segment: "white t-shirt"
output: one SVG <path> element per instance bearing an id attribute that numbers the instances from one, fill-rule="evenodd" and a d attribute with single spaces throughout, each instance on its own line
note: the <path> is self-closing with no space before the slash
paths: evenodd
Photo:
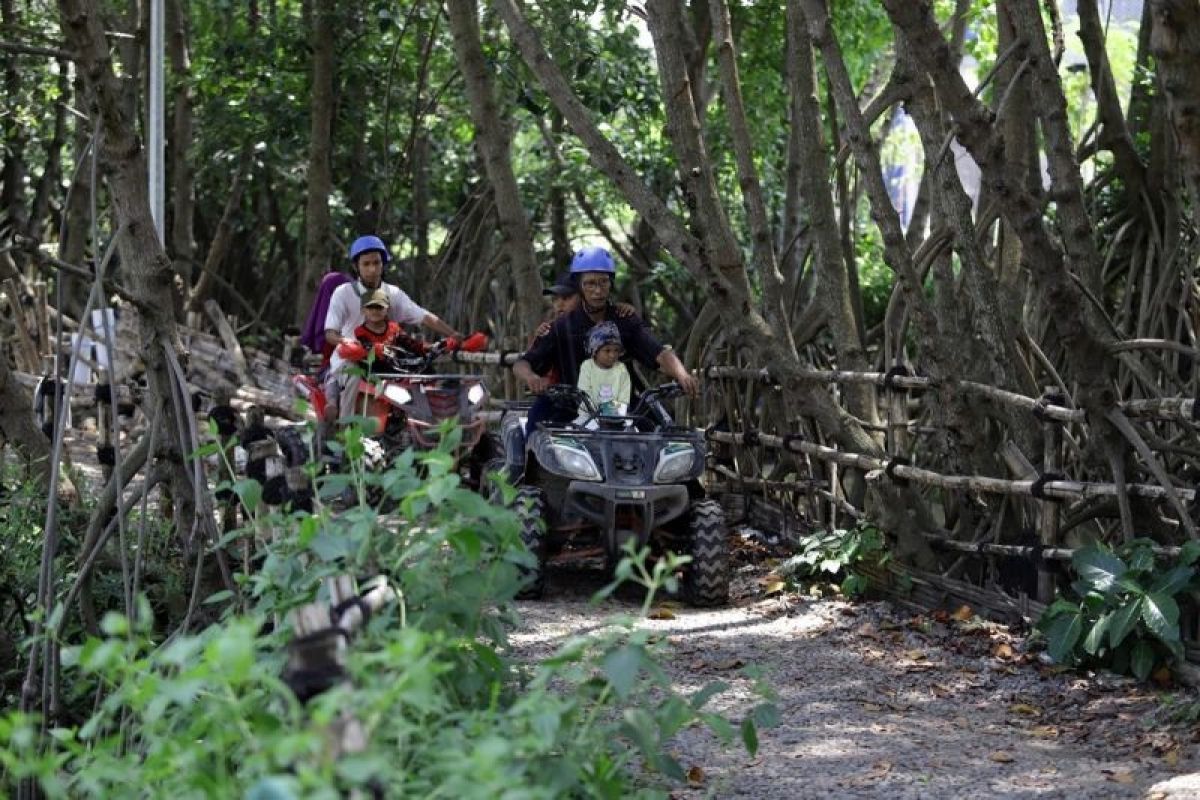
<path id="1" fill-rule="evenodd" d="M 354 338 L 354 330 L 366 320 L 361 308 L 360 296 L 368 290 L 357 279 L 338 287 L 331 295 L 323 330 L 336 329 L 343 338 Z M 401 324 L 419 325 L 430 312 L 417 304 L 399 287 L 383 282 L 380 287 L 386 291 L 389 297 L 389 309 L 388 318 Z M 339 370 L 344 361 L 337 353 L 335 349 L 330 362 L 331 371 Z"/>

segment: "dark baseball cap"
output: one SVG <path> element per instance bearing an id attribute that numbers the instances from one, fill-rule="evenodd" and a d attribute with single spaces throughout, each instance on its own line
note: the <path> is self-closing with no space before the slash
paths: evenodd
<path id="1" fill-rule="evenodd" d="M 569 273 L 561 273 L 555 284 L 544 289 L 543 295 L 551 295 L 559 297 L 564 297 L 578 293 L 579 289 Z"/>

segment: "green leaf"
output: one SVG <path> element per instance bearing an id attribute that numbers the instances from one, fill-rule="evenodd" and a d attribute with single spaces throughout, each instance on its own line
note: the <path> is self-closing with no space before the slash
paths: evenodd
<path id="1" fill-rule="evenodd" d="M 778 708 L 774 703 L 764 702 L 755 707 L 752 712 L 751 717 L 756 725 L 760 728 L 773 728 L 780 724 L 781 716 Z"/>
<path id="2" fill-rule="evenodd" d="M 1119 647 L 1136 625 L 1140 615 L 1143 599 L 1138 598 L 1117 609 L 1112 616 L 1112 623 L 1109 629 L 1109 637 L 1110 645 L 1114 648 Z"/>
<path id="3" fill-rule="evenodd" d="M 252 512 L 256 510 L 260 505 L 262 493 L 262 485 L 255 479 L 246 478 L 236 481 L 233 486 L 234 491 L 238 496 L 245 508 Z"/>
<path id="4" fill-rule="evenodd" d="M 825 558 L 820 563 L 819 570 L 828 573 L 834 574 L 840 571 L 844 565 L 844 560 L 833 558 Z"/>
<path id="5" fill-rule="evenodd" d="M 1196 540 L 1190 540 L 1182 546 L 1178 559 L 1178 564 L 1186 566 L 1194 564 L 1200 557 L 1200 541 Z"/>
<path id="6" fill-rule="evenodd" d="M 1155 567 L 1155 557 L 1153 551 L 1148 547 L 1143 545 L 1136 548 L 1129 554 L 1129 570 L 1132 572 L 1152 572 Z"/>
<path id="7" fill-rule="evenodd" d="M 320 560 L 328 562 L 347 556 L 354 551 L 354 543 L 349 536 L 342 532 L 326 529 L 313 538 L 308 547 Z"/>
<path id="8" fill-rule="evenodd" d="M 724 717 L 715 713 L 705 713 L 700 716 L 702 720 L 723 743 L 727 743 L 733 739 L 735 732 L 733 725 Z"/>
<path id="9" fill-rule="evenodd" d="M 1084 640 L 1083 644 L 1083 648 L 1089 655 L 1096 655 L 1103 646 L 1106 634 L 1107 634 L 1114 615 L 1112 611 L 1100 616 L 1092 626 Z"/>
<path id="10" fill-rule="evenodd" d="M 202 601 L 202 604 L 207 605 L 220 603 L 227 600 L 233 596 L 233 592 L 230 590 L 221 590 L 210 595 Z"/>
<path id="11" fill-rule="evenodd" d="M 1160 639 L 1168 643 L 1178 641 L 1180 636 L 1179 625 L 1179 608 L 1173 597 L 1163 594 L 1150 594 L 1145 597 L 1142 609 L 1142 619 L 1153 634 Z"/>
<path id="12" fill-rule="evenodd" d="M 1059 663 L 1069 663 L 1071 655 L 1082 633 L 1082 618 L 1081 614 L 1069 615 L 1064 614 L 1055 618 L 1046 631 L 1048 642 L 1048 653 L 1053 660 Z"/>
<path id="13" fill-rule="evenodd" d="M 607 654 L 603 660 L 602 669 L 617 695 L 622 698 L 626 697 L 632 689 L 645 657 L 644 651 L 640 647 L 626 645 Z"/>
<path id="14" fill-rule="evenodd" d="M 729 688 L 729 684 L 722 681 L 715 681 L 708 684 L 702 688 L 691 697 L 689 702 L 692 709 L 697 711 L 701 709 L 712 697 L 725 691 Z"/>
<path id="15" fill-rule="evenodd" d="M 109 610 L 103 617 L 100 624 L 101 629 L 107 636 L 118 637 L 127 635 L 130 629 L 128 619 L 123 615 Z"/>
<path id="16" fill-rule="evenodd" d="M 756 755 L 759 743 L 757 733 L 754 722 L 749 716 L 743 720 L 740 729 L 743 743 L 747 751 L 752 757 Z"/>
<path id="17" fill-rule="evenodd" d="M 1093 547 L 1087 547 L 1076 551 L 1072 560 L 1074 568 L 1080 576 L 1092 589 L 1107 594 L 1114 586 L 1118 578 L 1125 574 L 1127 567 L 1119 558 L 1112 554 Z"/>
<path id="18" fill-rule="evenodd" d="M 298 543 L 301 547 L 307 547 L 319 531 L 319 518 L 314 515 L 307 515 L 301 518 L 299 526 Z"/>
<path id="19" fill-rule="evenodd" d="M 1153 648 L 1150 643 L 1144 640 L 1139 640 L 1134 646 L 1131 653 L 1130 668 L 1134 676 L 1143 681 L 1147 679 L 1153 668 L 1156 659 Z"/>
<path id="20" fill-rule="evenodd" d="M 1170 596 L 1176 595 L 1188 585 L 1195 573 L 1195 568 L 1190 566 L 1176 566 L 1161 576 L 1151 584 L 1149 592 L 1153 594 L 1162 594 Z"/>

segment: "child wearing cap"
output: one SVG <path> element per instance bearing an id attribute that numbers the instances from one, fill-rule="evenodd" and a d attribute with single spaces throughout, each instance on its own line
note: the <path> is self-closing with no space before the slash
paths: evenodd
<path id="1" fill-rule="evenodd" d="M 383 289 L 377 289 L 363 294 L 361 305 L 365 320 L 363 324 L 356 327 L 354 331 L 355 337 L 369 352 L 374 351 L 377 360 L 384 356 L 383 348 L 391 346 L 399 347 L 414 354 L 424 354 L 428 348 L 424 342 L 405 333 L 399 323 L 389 319 L 389 296 Z"/>
<path id="2" fill-rule="evenodd" d="M 587 349 L 590 358 L 581 365 L 577 386 L 585 392 L 601 415 L 624 415 L 628 409 L 631 392 L 631 380 L 627 367 L 619 361 L 624 349 L 616 323 L 605 321 L 594 326 L 588 334 Z M 587 415 L 586 409 L 581 406 L 580 415 Z"/>
<path id="3" fill-rule="evenodd" d="M 365 321 L 354 328 L 354 337 L 365 348 L 367 353 L 375 353 L 375 364 L 384 358 L 384 347 L 397 346 L 414 353 L 425 353 L 426 347 L 423 342 L 405 333 L 398 322 L 389 319 L 390 300 L 387 292 L 381 288 L 364 292 L 360 299 L 360 306 Z M 359 383 L 358 375 L 347 372 L 347 364 L 352 362 L 335 350 L 325 385 L 326 398 L 338 398 L 339 418 L 353 414 Z M 374 364 L 363 365 L 370 372 Z"/>

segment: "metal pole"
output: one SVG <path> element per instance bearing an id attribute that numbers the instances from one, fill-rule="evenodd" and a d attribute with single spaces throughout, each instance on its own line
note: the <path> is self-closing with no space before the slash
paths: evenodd
<path id="1" fill-rule="evenodd" d="M 160 243 L 165 243 L 164 227 L 165 223 L 165 97 L 164 74 L 165 40 L 165 17 L 164 0 L 151 0 L 148 62 L 149 70 L 149 94 L 147 128 L 148 193 L 151 213 Z"/>

